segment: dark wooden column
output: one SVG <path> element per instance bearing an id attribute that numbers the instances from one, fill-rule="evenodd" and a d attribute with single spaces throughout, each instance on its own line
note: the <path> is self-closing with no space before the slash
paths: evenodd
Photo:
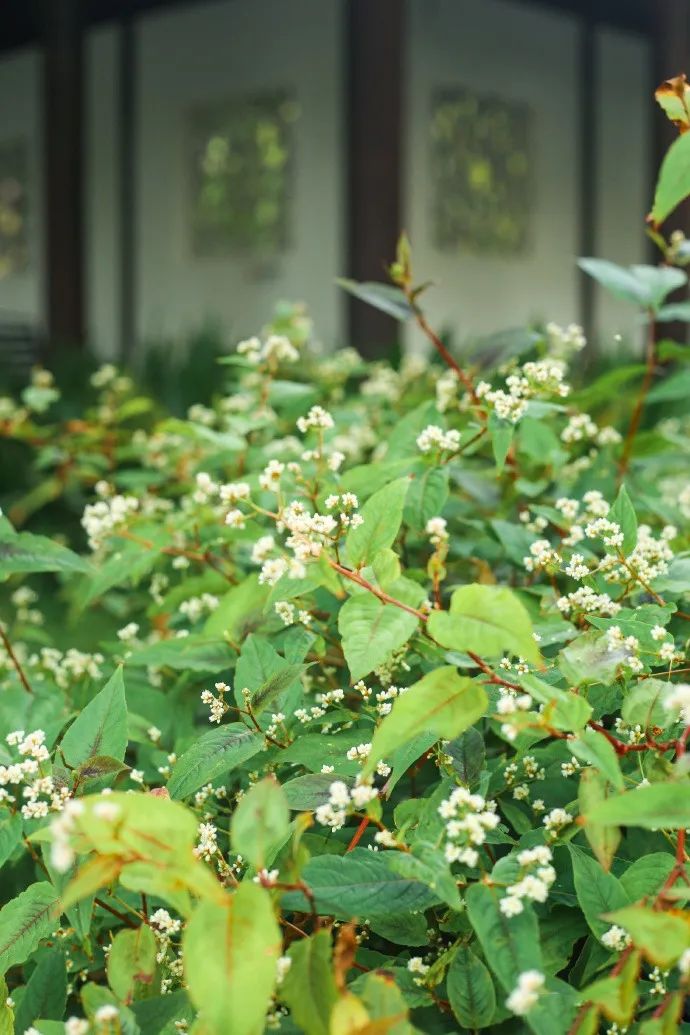
<path id="1" fill-rule="evenodd" d="M 596 34 L 596 19 L 592 0 L 585 0 L 581 22 L 578 59 L 579 127 L 578 141 L 579 159 L 579 254 L 583 257 L 597 255 L 596 227 L 597 223 L 597 187 L 598 113 L 599 109 Z M 593 340 L 596 312 L 596 287 L 594 279 L 579 270 L 579 318 L 589 340 Z"/>
<path id="2" fill-rule="evenodd" d="M 690 3 L 686 0 L 654 0 L 654 36 L 652 70 L 653 78 L 652 91 L 664 80 L 685 73 L 690 77 Z M 659 169 L 668 148 L 678 135 L 678 131 L 654 103 L 650 95 L 651 106 L 654 110 L 653 117 L 653 153 L 654 157 L 649 194 L 650 206 Z M 673 229 L 680 229 L 690 239 L 690 200 L 683 203 L 669 218 L 663 228 L 666 238 Z M 688 341 L 688 325 L 684 323 L 666 323 L 659 331 L 662 336 L 671 337 L 678 341 Z M 688 288 L 682 288 L 671 297 L 669 301 L 682 301 L 688 298 Z M 652 245 L 651 262 L 659 262 L 659 251 Z"/>
<path id="3" fill-rule="evenodd" d="M 47 330 L 51 345 L 82 345 L 84 341 L 83 239 L 83 156 L 82 139 L 83 107 L 83 54 L 80 0 L 43 0 L 44 53 L 43 100 L 44 135 L 45 255 L 45 273 L 47 285 Z"/>
<path id="4" fill-rule="evenodd" d="M 347 0 L 347 159 L 348 163 L 347 234 L 348 276 L 358 280 L 385 280 L 385 264 L 394 258 L 396 242 L 401 228 L 401 190 L 402 68 L 404 0 Z M 348 302 L 349 342 L 369 357 L 387 355 L 399 336 L 400 327 L 393 319 L 363 303 L 351 298 Z"/>
<path id="5" fill-rule="evenodd" d="M 136 25 L 132 15 L 121 21 L 119 41 L 118 109 L 119 125 L 119 171 L 120 271 L 120 361 L 126 364 L 130 361 L 135 350 L 136 316 L 137 255 L 136 244 L 136 119 L 137 85 Z"/>

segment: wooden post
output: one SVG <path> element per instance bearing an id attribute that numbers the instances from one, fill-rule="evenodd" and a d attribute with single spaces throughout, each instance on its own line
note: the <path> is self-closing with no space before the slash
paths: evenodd
<path id="1" fill-rule="evenodd" d="M 385 265 L 394 258 L 396 244 L 401 228 L 401 157 L 403 25 L 405 9 L 404 0 L 349 0 L 347 10 L 347 61 L 348 65 L 347 114 L 348 207 L 347 226 L 348 276 L 358 280 L 386 280 Z M 399 339 L 400 325 L 391 318 L 360 301 L 348 299 L 348 341 L 368 357 L 388 355 Z"/>
<path id="2" fill-rule="evenodd" d="M 579 82 L 579 149 L 580 155 L 579 188 L 579 254 L 584 257 L 596 255 L 597 183 L 597 119 L 600 102 L 597 94 L 596 21 L 591 1 L 587 1 L 580 27 L 580 36 L 578 78 Z M 579 297 L 580 321 L 589 340 L 593 340 L 596 311 L 596 295 L 594 279 L 579 270 Z"/>
<path id="3" fill-rule="evenodd" d="M 137 264 L 136 243 L 136 116 L 137 91 L 136 28 L 133 16 L 128 16 L 120 23 L 118 85 L 119 109 L 119 193 L 120 257 L 120 361 L 125 364 L 130 362 L 135 349 Z"/>
<path id="4" fill-rule="evenodd" d="M 690 74 L 690 6 L 687 0 L 655 0 L 654 47 L 652 67 L 654 79 L 652 90 L 663 81 L 683 73 Z M 679 132 L 656 105 L 652 104 L 654 121 L 653 125 L 654 159 L 649 193 L 650 205 L 656 180 L 664 155 Z M 690 199 L 681 204 L 663 227 L 666 238 L 672 229 L 680 229 L 690 239 Z M 665 324 L 659 328 L 659 335 L 684 343 L 688 338 L 688 324 L 675 322 Z M 686 287 L 670 296 L 669 301 L 685 301 L 689 295 Z M 653 244 L 651 262 L 659 262 L 659 251 Z"/>
<path id="5" fill-rule="evenodd" d="M 42 8 L 45 44 L 43 78 L 44 146 L 44 180 L 46 240 L 45 271 L 47 286 L 47 330 L 51 346 L 80 346 L 84 344 L 83 239 L 83 156 L 82 152 L 83 56 L 80 0 L 44 0 Z"/>

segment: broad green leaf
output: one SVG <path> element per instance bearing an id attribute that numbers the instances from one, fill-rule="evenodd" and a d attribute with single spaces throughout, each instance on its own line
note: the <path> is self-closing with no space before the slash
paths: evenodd
<path id="1" fill-rule="evenodd" d="M 609 519 L 619 524 L 623 535 L 623 549 L 626 554 L 630 554 L 636 545 L 637 541 L 637 520 L 634 508 L 624 484 L 621 484 L 616 498 L 608 515 Z"/>
<path id="2" fill-rule="evenodd" d="M 612 785 L 617 791 L 622 791 L 624 787 L 624 781 L 619 762 L 615 749 L 602 732 L 596 730 L 591 727 L 586 727 L 578 735 L 568 741 L 568 750 L 581 761 L 594 766 Z"/>
<path id="3" fill-rule="evenodd" d="M 462 911 L 463 907 L 455 877 L 451 874 L 449 866 L 441 850 L 430 843 L 416 841 L 410 852 L 399 852 L 391 853 L 387 860 L 389 867 L 398 874 L 423 883 L 453 910 Z"/>
<path id="4" fill-rule="evenodd" d="M 605 871 L 597 861 L 570 843 L 568 847 L 571 855 L 577 900 L 591 930 L 598 939 L 612 925 L 602 918 L 605 914 L 628 904 L 628 898 L 619 880 L 612 874 Z"/>
<path id="5" fill-rule="evenodd" d="M 485 749 L 483 737 L 477 729 L 471 728 L 451 740 L 444 746 L 444 754 L 451 759 L 451 765 L 461 783 L 469 787 L 477 782 L 484 767 L 485 759 Z"/>
<path id="6" fill-rule="evenodd" d="M 496 1009 L 496 998 L 494 986 L 489 971 L 483 962 L 468 948 L 464 946 L 459 948 L 454 956 L 447 974 L 447 994 L 456 1019 L 462 1027 L 472 1030 L 486 1027 L 490 1025 Z"/>
<path id="7" fill-rule="evenodd" d="M 621 973 L 603 978 L 587 986 L 582 990 L 581 999 L 596 1005 L 607 1019 L 625 1027 L 630 1023 L 634 1015 L 638 999 L 637 984 L 640 962 L 639 954 L 634 952 L 626 959 Z"/>
<path id="8" fill-rule="evenodd" d="M 67 548 L 46 537 L 26 532 L 17 533 L 7 525 L 0 527 L 0 578 L 15 573 L 61 572 L 70 573 L 88 572 L 91 568 L 88 562 Z"/>
<path id="9" fill-rule="evenodd" d="M 395 699 L 392 709 L 375 732 L 364 772 L 372 773 L 379 761 L 389 756 L 395 749 L 423 732 L 436 732 L 439 738 L 453 739 L 477 721 L 488 711 L 488 700 L 485 689 L 480 683 L 465 677 L 460 677 L 453 666 L 444 666 L 429 673 L 410 687 L 406 692 Z"/>
<path id="10" fill-rule="evenodd" d="M 49 882 L 39 882 L 30 885 L 27 889 L 8 902 L 0 911 L 0 974 L 5 974 L 9 968 L 26 960 L 39 944 L 41 940 L 53 932 L 58 923 L 59 903 L 57 893 Z"/>
<path id="11" fill-rule="evenodd" d="M 419 626 L 419 618 L 391 604 L 385 604 L 371 594 L 358 594 L 349 598 L 341 608 L 338 617 L 338 627 L 342 640 L 342 645 L 352 681 L 356 682 L 383 664 L 393 652 L 405 644 Z"/>
<path id="12" fill-rule="evenodd" d="M 401 992 L 392 976 L 384 971 L 365 974 L 359 990 L 363 1002 L 368 1011 L 371 1021 L 364 1030 L 363 1035 L 407 1035 L 415 1035 L 417 1030 L 408 1023 L 408 1007 Z"/>
<path id="13" fill-rule="evenodd" d="M 250 881 L 242 883 L 224 907 L 205 902 L 196 908 L 188 924 L 183 941 L 185 975 L 190 996 L 199 1011 L 200 1018 L 208 1035 L 257 1035 L 263 1030 L 265 1016 L 276 981 L 277 959 L 281 952 L 282 940 L 269 892 Z"/>
<path id="14" fill-rule="evenodd" d="M 650 962 L 665 969 L 669 969 L 676 964 L 683 952 L 690 947 L 690 917 L 685 914 L 657 911 L 648 906 L 638 905 L 629 905 L 606 914 L 606 919 L 609 923 L 621 926 L 631 937 L 633 943 Z"/>
<path id="15" fill-rule="evenodd" d="M 414 529 L 423 529 L 430 518 L 440 515 L 449 495 L 448 474 L 448 467 L 431 467 L 425 466 L 418 470 L 409 485 L 404 507 L 404 519 L 407 525 Z"/>
<path id="16" fill-rule="evenodd" d="M 391 869 L 385 853 L 376 853 L 357 848 L 343 856 L 322 855 L 310 859 L 302 872 L 302 878 L 314 895 L 317 911 L 321 914 L 346 919 L 354 917 L 385 916 L 423 909 L 440 899 L 419 881 L 399 875 Z M 289 891 L 282 896 L 283 909 L 309 912 L 309 903 L 301 891 Z"/>
<path id="17" fill-rule="evenodd" d="M 232 587 L 220 600 L 218 606 L 209 617 L 204 626 L 204 635 L 210 637 L 218 635 L 227 637 L 229 641 L 241 641 L 251 632 L 263 623 L 265 603 L 270 591 L 268 587 L 258 583 L 258 575 L 252 574 L 237 585 Z"/>
<path id="18" fill-rule="evenodd" d="M 584 818 L 586 824 L 592 822 L 599 825 L 636 826 L 648 829 L 678 829 L 690 827 L 690 784 L 686 781 L 672 782 L 651 784 L 611 797 L 592 808 Z"/>
<path id="19" fill-rule="evenodd" d="M 242 797 L 233 814 L 231 825 L 231 843 L 234 852 L 243 856 L 255 869 L 266 868 L 272 861 L 274 851 L 286 840 L 289 832 L 289 808 L 284 792 L 280 785 L 274 778 L 268 777 L 252 786 Z"/>
<path id="20" fill-rule="evenodd" d="M 240 723 L 234 723 L 211 730 L 202 736 L 176 762 L 167 786 L 172 798 L 185 798 L 205 784 L 230 771 L 243 763 L 263 749 L 265 743 L 261 734 L 248 729 Z"/>
<path id="21" fill-rule="evenodd" d="M 393 317 L 397 320 L 403 322 L 412 317 L 413 311 L 402 290 L 390 284 L 374 282 L 359 282 L 344 278 L 337 278 L 336 283 L 354 297 L 369 304 Z"/>
<path id="22" fill-rule="evenodd" d="M 349 531 L 346 541 L 346 550 L 349 563 L 353 568 L 359 568 L 372 562 L 379 551 L 384 548 L 391 547 L 396 538 L 402 522 L 404 505 L 410 482 L 409 478 L 400 478 L 379 490 L 370 497 L 360 510 L 363 521 L 361 525 Z"/>
<path id="23" fill-rule="evenodd" d="M 21 814 L 17 812 L 15 813 L 5 813 L 0 821 L 0 866 L 3 866 L 16 849 L 22 839 L 23 825 Z"/>
<path id="24" fill-rule="evenodd" d="M 113 939 L 107 961 L 107 976 L 109 985 L 117 997 L 128 1006 L 132 1002 L 140 986 L 150 985 L 153 981 L 156 969 L 157 942 L 149 924 L 142 924 L 138 928 L 119 931 Z"/>
<path id="25" fill-rule="evenodd" d="M 663 727 L 668 721 L 669 715 L 662 702 L 668 691 L 668 683 L 660 679 L 647 678 L 630 687 L 621 705 L 621 714 L 625 721 L 634 726 L 639 724 L 643 730 L 647 730 L 651 727 L 656 726 Z"/>
<path id="26" fill-rule="evenodd" d="M 663 886 L 675 866 L 675 857 L 667 852 L 654 852 L 637 858 L 620 876 L 620 881 L 626 892 L 631 902 L 635 902 L 647 896 L 656 896 Z"/>
<path id="27" fill-rule="evenodd" d="M 670 375 L 662 380 L 652 388 L 647 397 L 647 401 L 651 403 L 668 402 L 687 398 L 690 391 L 690 370 L 684 369 Z"/>
<path id="28" fill-rule="evenodd" d="M 667 151 L 662 163 L 657 182 L 651 218 L 655 226 L 659 226 L 690 193 L 690 134 L 685 133 L 679 136 Z"/>
<path id="29" fill-rule="evenodd" d="M 280 996 L 290 1009 L 292 1018 L 307 1035 L 329 1035 L 331 1011 L 338 995 L 333 972 L 331 936 L 327 930 L 321 930 L 312 936 L 293 941 L 287 954 L 291 960 L 291 965 L 281 985 Z"/>
<path id="30" fill-rule="evenodd" d="M 93 757 L 106 755 L 120 761 L 124 758 L 127 745 L 127 710 L 122 666 L 118 666 L 106 685 L 90 702 L 68 729 L 60 744 L 60 750 L 68 765 L 75 767 Z"/>
<path id="31" fill-rule="evenodd" d="M 127 664 L 134 667 L 168 667 L 176 671 L 213 672 L 220 672 L 226 670 L 236 654 L 224 641 L 201 636 L 190 635 L 161 641 L 133 651 L 128 655 Z"/>
<path id="32" fill-rule="evenodd" d="M 577 265 L 586 273 L 594 279 L 613 295 L 621 300 L 631 302 L 640 306 L 649 306 L 649 298 L 644 286 L 632 272 L 631 270 L 606 260 L 594 258 L 579 258 Z"/>
<path id="33" fill-rule="evenodd" d="M 518 656 L 535 665 L 541 665 L 541 656 L 533 636 L 532 626 L 528 613 L 519 599 L 509 588 L 478 584 L 471 584 L 458 589 L 452 594 L 449 611 L 432 610 L 428 622 L 429 633 L 441 645 L 450 649 L 475 653 L 484 658 L 493 658 L 506 652 Z"/>
<path id="34" fill-rule="evenodd" d="M 615 826 L 600 826 L 589 822 L 585 828 L 585 835 L 599 863 L 606 871 L 610 870 L 612 862 L 621 839 L 621 831 Z M 595 768 L 587 767 L 581 771 L 578 790 L 578 801 L 580 813 L 584 814 L 611 795 L 614 791 L 607 779 Z"/>
<path id="35" fill-rule="evenodd" d="M 512 422 L 504 420 L 498 417 L 494 411 L 490 416 L 488 425 L 496 468 L 499 473 L 503 471 L 508 453 L 513 440 L 515 430 L 515 426 Z"/>
<path id="36" fill-rule="evenodd" d="M 542 962 L 537 921 L 533 911 L 528 907 L 515 917 L 506 917 L 500 910 L 499 903 L 502 895 L 498 888 L 479 883 L 470 886 L 466 895 L 468 917 L 483 949 L 488 963 L 506 991 L 512 990 L 520 973 L 530 969 L 542 970 Z"/>
<path id="37" fill-rule="evenodd" d="M 67 996 L 67 973 L 64 953 L 58 946 L 41 954 L 28 982 L 16 1012 L 15 1019 L 16 1031 L 23 1033 L 40 1018 L 58 1020 L 63 1017 Z M 0 1035 L 3 1030 L 0 1022 Z"/>
<path id="38" fill-rule="evenodd" d="M 571 691 L 558 688 L 533 675 L 521 676 L 521 685 L 534 699 L 544 706 L 543 713 L 548 722 L 556 729 L 567 731 L 581 730 L 591 718 L 592 708 L 584 697 Z"/>
<path id="39" fill-rule="evenodd" d="M 330 795 L 330 784 L 339 777 L 334 773 L 324 773 L 318 772 L 300 776 L 286 782 L 283 786 L 283 790 L 290 809 L 301 811 L 311 811 L 328 802 Z"/>
<path id="40" fill-rule="evenodd" d="M 300 677 L 305 669 L 304 665 L 289 662 L 279 654 L 267 639 L 251 634 L 243 643 L 235 674 L 235 699 L 240 707 L 244 707 L 243 688 L 249 689 L 251 694 L 250 701 L 255 714 L 259 715 L 264 708 L 280 699 L 280 708 L 285 711 L 293 711 L 292 707 L 283 707 L 282 696 L 293 688 L 296 693 L 300 692 Z"/>

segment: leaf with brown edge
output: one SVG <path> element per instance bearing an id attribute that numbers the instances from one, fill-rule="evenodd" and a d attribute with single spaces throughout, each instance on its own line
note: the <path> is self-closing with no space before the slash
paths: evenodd
<path id="1" fill-rule="evenodd" d="M 681 133 L 685 133 L 690 127 L 690 88 L 685 73 L 664 81 L 660 85 L 655 91 L 655 99 L 669 119 Z"/>

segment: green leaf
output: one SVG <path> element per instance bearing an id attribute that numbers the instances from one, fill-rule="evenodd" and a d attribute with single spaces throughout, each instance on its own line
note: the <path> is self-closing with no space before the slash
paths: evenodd
<path id="1" fill-rule="evenodd" d="M 173 798 L 183 798 L 193 793 L 200 787 L 237 767 L 263 749 L 265 743 L 261 733 L 249 730 L 241 723 L 233 723 L 210 731 L 202 736 L 177 760 L 168 783 L 168 790 Z"/>
<path id="2" fill-rule="evenodd" d="M 236 586 L 232 587 L 220 600 L 218 605 L 205 623 L 203 632 L 206 637 L 225 636 L 231 641 L 241 642 L 246 636 L 263 623 L 265 603 L 270 591 L 269 587 L 259 584 L 257 575 L 253 573 Z"/>
<path id="3" fill-rule="evenodd" d="M 499 473 L 503 471 L 508 453 L 514 436 L 515 426 L 512 422 L 500 419 L 493 411 L 490 416 L 488 424 L 494 458 L 497 470 Z"/>
<path id="4" fill-rule="evenodd" d="M 526 675 L 521 677 L 521 685 L 534 699 L 544 706 L 543 715 L 555 729 L 569 731 L 581 730 L 591 718 L 592 708 L 584 697 L 571 691 L 558 688 L 533 675 Z"/>
<path id="5" fill-rule="evenodd" d="M 581 771 L 578 790 L 578 801 L 580 813 L 585 814 L 601 802 L 606 800 L 613 792 L 611 785 L 598 769 L 589 767 Z M 585 829 L 585 835 L 599 863 L 606 871 L 610 870 L 617 849 L 621 839 L 621 832 L 617 827 L 609 826 L 600 826 L 594 823 L 588 823 Z"/>
<path id="6" fill-rule="evenodd" d="M 104 688 L 88 704 L 68 729 L 60 744 L 60 750 L 67 764 L 76 767 L 88 759 L 98 756 L 106 755 L 121 761 L 124 757 L 127 745 L 127 709 L 122 666 L 118 666 Z"/>
<path id="7" fill-rule="evenodd" d="M 393 652 L 407 642 L 419 625 L 419 618 L 393 605 L 383 603 L 373 595 L 358 594 L 348 599 L 340 610 L 338 617 L 338 627 L 342 640 L 342 646 L 350 672 L 352 681 L 356 682 L 383 664 Z"/>
<path id="8" fill-rule="evenodd" d="M 346 541 L 347 556 L 351 566 L 357 568 L 370 564 L 381 549 L 391 547 L 396 538 L 402 522 L 405 501 L 410 483 L 409 479 L 405 477 L 389 483 L 372 495 L 361 508 L 360 513 L 364 523 L 349 531 Z"/>
<path id="9" fill-rule="evenodd" d="M 684 369 L 662 379 L 649 393 L 646 400 L 650 403 L 655 403 L 673 401 L 687 398 L 690 391 L 690 370 Z"/>
<path id="10" fill-rule="evenodd" d="M 117 997 L 127 1005 L 131 1003 L 141 986 L 150 985 L 153 981 L 156 969 L 157 942 L 149 924 L 143 924 L 137 928 L 119 931 L 113 939 L 107 961 L 107 976 L 109 985 Z"/>
<path id="11" fill-rule="evenodd" d="M 450 758 L 452 767 L 461 783 L 470 787 L 478 781 L 484 766 L 485 758 L 485 751 L 484 740 L 478 729 L 470 728 L 457 737 L 450 740 L 444 747 L 444 754 Z"/>
<path id="12" fill-rule="evenodd" d="M 377 853 L 357 848 L 343 856 L 322 855 L 310 859 L 303 870 L 302 879 L 311 890 L 319 913 L 345 919 L 356 917 L 385 916 L 423 909 L 440 899 L 420 881 L 400 875 L 391 869 L 385 853 Z M 309 912 L 309 903 L 301 891 L 289 891 L 282 896 L 283 909 Z"/>
<path id="13" fill-rule="evenodd" d="M 628 301 L 641 306 L 647 306 L 650 302 L 644 287 L 630 270 L 607 260 L 592 258 L 579 258 L 577 265 L 586 273 L 592 277 L 615 297 L 624 301 Z"/>
<path id="14" fill-rule="evenodd" d="M 654 201 L 651 214 L 651 218 L 656 226 L 660 225 L 690 193 L 690 134 L 685 133 L 679 136 L 667 151 L 662 163 L 656 186 Z"/>
<path id="15" fill-rule="evenodd" d="M 406 692 L 395 699 L 392 709 L 375 732 L 364 772 L 368 774 L 373 772 L 378 762 L 391 754 L 395 749 L 423 732 L 435 732 L 439 738 L 453 739 L 477 721 L 488 711 L 488 700 L 485 689 L 481 684 L 466 677 L 460 677 L 453 666 L 444 666 L 429 673 L 410 687 Z"/>
<path id="16" fill-rule="evenodd" d="M 35 949 L 43 938 L 52 933 L 56 926 L 59 909 L 59 901 L 56 891 L 49 882 L 39 882 L 33 884 L 10 901 L 0 911 L 0 974 L 5 974 L 10 967 L 24 962 Z"/>
<path id="17" fill-rule="evenodd" d="M 598 862 L 572 844 L 568 845 L 572 860 L 575 889 L 578 902 L 590 928 L 598 939 L 610 927 L 610 923 L 602 918 L 605 914 L 628 904 L 628 898 L 619 880 L 612 874 L 604 871 Z"/>
<path id="18" fill-rule="evenodd" d="M 414 529 L 419 530 L 423 529 L 430 518 L 440 515 L 448 499 L 449 491 L 448 467 L 429 467 L 425 465 L 421 470 L 416 473 L 409 486 L 405 502 L 403 516 L 407 525 Z"/>
<path id="19" fill-rule="evenodd" d="M 235 655 L 229 645 L 219 639 L 211 639 L 201 636 L 191 635 L 162 641 L 131 652 L 127 659 L 128 666 L 139 667 L 169 667 L 175 671 L 211 672 L 219 672 L 227 668 Z"/>
<path id="20" fill-rule="evenodd" d="M 621 710 L 621 715 L 626 722 L 634 726 L 639 724 L 644 731 L 655 726 L 663 727 L 668 722 L 668 713 L 664 707 L 663 700 L 668 690 L 668 683 L 662 680 L 653 678 L 647 678 L 638 682 L 629 689 L 622 703 Z"/>
<path id="21" fill-rule="evenodd" d="M 5 813 L 0 821 L 0 866 L 3 866 L 20 843 L 22 839 L 23 825 L 21 814 L 17 812 L 11 814 Z"/>
<path id="22" fill-rule="evenodd" d="M 190 997 L 198 1009 L 204 1032 L 208 1035 L 256 1035 L 263 1030 L 266 1012 L 275 986 L 277 959 L 281 952 L 282 938 L 274 913 L 270 895 L 265 889 L 250 881 L 242 883 L 224 908 L 212 903 L 202 903 L 194 912 L 188 924 L 183 941 L 185 973 Z"/>
<path id="23" fill-rule="evenodd" d="M 410 852 L 399 852 L 391 853 L 387 861 L 393 871 L 403 876 L 418 880 L 424 884 L 452 909 L 460 912 L 463 908 L 455 877 L 451 874 L 449 866 L 441 850 L 433 845 L 425 842 L 416 841 Z"/>
<path id="24" fill-rule="evenodd" d="M 252 786 L 241 798 L 232 818 L 231 829 L 231 842 L 233 851 L 243 856 L 257 870 L 269 866 L 276 848 L 281 846 L 289 835 L 289 807 L 284 793 L 279 783 L 273 777 L 268 777 Z"/>
<path id="25" fill-rule="evenodd" d="M 64 954 L 60 948 L 54 948 L 39 956 L 37 965 L 32 973 L 16 1012 L 15 1021 L 15 1031 L 23 1033 L 40 1018 L 58 1020 L 63 1017 L 67 996 L 67 974 Z M 2 1027 L 0 1023 L 0 1035 L 2 1035 Z"/>
<path id="26" fill-rule="evenodd" d="M 375 282 L 359 282 L 344 278 L 337 278 L 336 283 L 351 295 L 369 304 L 393 317 L 397 320 L 403 322 L 411 318 L 413 311 L 403 292 L 400 288 L 388 284 Z"/>
<path id="27" fill-rule="evenodd" d="M 594 766 L 612 785 L 615 789 L 622 791 L 624 787 L 624 781 L 616 751 L 604 734 L 590 727 L 586 727 L 577 737 L 571 738 L 568 742 L 568 749 L 578 759 Z"/>
<path id="28" fill-rule="evenodd" d="M 690 919 L 685 915 L 671 915 L 667 912 L 657 911 L 642 905 L 629 905 L 606 915 L 606 919 L 609 923 L 621 926 L 628 932 L 636 948 L 640 949 L 649 961 L 665 969 L 669 969 L 676 964 L 683 952 L 690 947 Z"/>
<path id="29" fill-rule="evenodd" d="M 499 903 L 501 896 L 497 888 L 478 883 L 467 888 L 466 900 L 468 917 L 481 945 L 488 963 L 506 992 L 510 992 L 517 983 L 519 974 L 529 969 L 542 970 L 542 962 L 537 921 L 533 910 L 528 907 L 515 917 L 506 917 L 500 910 Z"/>
<path id="30" fill-rule="evenodd" d="M 337 995 L 332 963 L 331 934 L 326 930 L 321 930 L 313 936 L 294 940 L 287 954 L 292 962 L 280 988 L 280 997 L 288 1006 L 295 1023 L 308 1035 L 330 1035 L 330 1017 Z"/>
<path id="31" fill-rule="evenodd" d="M 653 830 L 662 829 L 682 829 L 690 826 L 690 784 L 686 781 L 651 784 L 611 797 L 592 808 L 584 817 L 586 825 L 592 822 L 600 825 L 635 826 Z"/>
<path id="32" fill-rule="evenodd" d="M 490 1026 L 496 1009 L 496 998 L 494 986 L 487 967 L 469 948 L 463 946 L 459 948 L 452 960 L 447 976 L 447 993 L 454 1015 L 461 1026 L 471 1030 Z"/>
<path id="33" fill-rule="evenodd" d="M 621 875 L 620 880 L 631 902 L 635 902 L 647 896 L 656 896 L 663 886 L 675 866 L 675 857 L 667 852 L 654 852 L 637 858 Z"/>
<path id="34" fill-rule="evenodd" d="M 256 715 L 292 688 L 299 693 L 301 689 L 300 678 L 305 669 L 305 665 L 287 662 L 267 640 L 252 634 L 243 643 L 235 674 L 235 698 L 239 706 L 244 707 L 242 688 L 248 688 L 251 692 L 250 702 Z M 284 707 L 281 699 L 281 710 L 292 711 L 292 707 Z"/>
<path id="35" fill-rule="evenodd" d="M 615 501 L 608 515 L 609 519 L 619 524 L 623 534 L 623 549 L 626 554 L 630 554 L 637 544 L 637 520 L 635 511 L 624 484 L 621 484 Z"/>
<path id="36" fill-rule="evenodd" d="M 0 525 L 0 578 L 16 573 L 62 572 L 71 573 L 91 571 L 89 563 L 67 548 L 46 537 L 26 532 L 16 533 L 8 524 Z"/>
<path id="37" fill-rule="evenodd" d="M 449 611 L 434 610 L 429 614 L 428 628 L 432 637 L 443 646 L 454 650 L 474 652 L 484 658 L 492 658 L 507 652 L 521 657 L 535 665 L 541 665 L 541 656 L 533 636 L 532 626 L 528 613 L 519 599 L 509 588 L 478 584 L 471 584 L 458 589 L 452 594 Z"/>

